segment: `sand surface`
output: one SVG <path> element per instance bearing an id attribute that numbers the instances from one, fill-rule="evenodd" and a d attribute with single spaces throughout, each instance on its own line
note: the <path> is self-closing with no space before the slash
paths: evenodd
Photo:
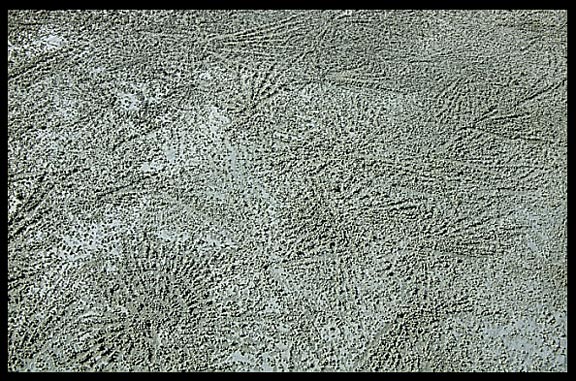
<path id="1" fill-rule="evenodd" d="M 243 11 L 10 11 L 8 21 L 8 158 L 9 371 L 565 371 L 567 367 L 566 167 L 567 135 L 567 11 Z"/>

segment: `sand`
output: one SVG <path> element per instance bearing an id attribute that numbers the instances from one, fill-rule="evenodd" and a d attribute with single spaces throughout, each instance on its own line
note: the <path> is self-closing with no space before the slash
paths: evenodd
<path id="1" fill-rule="evenodd" d="M 567 11 L 176 11 L 9 11 L 8 24 L 8 219 L 8 369 L 16 371 L 567 371 L 566 161 L 567 143 Z"/>

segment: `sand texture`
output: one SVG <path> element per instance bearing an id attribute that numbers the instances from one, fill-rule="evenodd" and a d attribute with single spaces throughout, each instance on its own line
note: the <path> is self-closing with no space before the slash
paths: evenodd
<path id="1" fill-rule="evenodd" d="M 280 10 L 188 11 L 20 11 L 8 11 L 8 267 L 8 369 L 19 371 L 567 371 L 567 339 L 567 11 L 284 11 Z"/>

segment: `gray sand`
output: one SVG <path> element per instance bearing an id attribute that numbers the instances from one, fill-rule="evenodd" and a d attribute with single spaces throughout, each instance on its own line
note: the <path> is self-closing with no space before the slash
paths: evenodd
<path id="1" fill-rule="evenodd" d="M 8 40 L 9 132 L 9 286 L 9 371 L 565 371 L 567 367 L 566 166 L 567 132 L 567 13 L 563 11 L 118 11 L 48 12 L 10 11 Z"/>

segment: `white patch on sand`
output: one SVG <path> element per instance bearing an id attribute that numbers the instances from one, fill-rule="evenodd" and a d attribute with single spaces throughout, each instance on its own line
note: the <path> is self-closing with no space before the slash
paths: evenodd
<path id="1" fill-rule="evenodd" d="M 159 171 L 163 169 L 164 165 L 160 163 L 153 161 L 154 162 L 150 162 L 142 164 L 140 170 L 146 173 L 151 173 Z"/>
<path id="2" fill-rule="evenodd" d="M 46 37 L 45 37 L 40 41 L 42 41 L 44 45 L 46 50 L 55 50 L 60 48 L 65 44 L 65 40 L 61 37 L 56 35 L 50 35 Z"/>
<path id="3" fill-rule="evenodd" d="M 233 353 L 232 353 L 229 358 L 229 361 L 236 362 L 240 362 L 250 364 L 254 363 L 250 359 L 242 354 L 238 351 L 237 351 Z"/>
<path id="4" fill-rule="evenodd" d="M 219 127 L 222 126 L 226 125 L 230 123 L 230 120 L 226 114 L 215 106 L 211 106 L 210 109 L 210 113 L 208 119 L 209 124 L 213 124 Z"/>
<path id="5" fill-rule="evenodd" d="M 99 67 L 94 67 L 89 70 L 89 73 L 93 75 L 103 73 L 106 69 L 104 67 L 98 66 Z"/>
<path id="6" fill-rule="evenodd" d="M 164 149 L 164 153 L 166 157 L 166 159 L 171 163 L 169 164 L 174 164 L 176 160 L 177 156 L 177 149 L 176 149 L 172 147 L 168 147 Z"/>
<path id="7" fill-rule="evenodd" d="M 198 78 L 200 81 L 205 82 L 210 82 L 213 78 L 210 72 L 205 72 L 201 74 L 200 74 Z"/>
<path id="8" fill-rule="evenodd" d="M 190 239 L 191 237 L 189 233 L 180 231 L 173 230 L 161 229 L 155 235 L 161 239 L 171 242 L 184 242 Z"/>
<path id="9" fill-rule="evenodd" d="M 135 94 L 129 93 L 125 93 L 121 92 L 118 94 L 121 103 L 121 107 L 125 110 L 130 111 L 139 110 L 141 101 L 139 100 Z"/>

